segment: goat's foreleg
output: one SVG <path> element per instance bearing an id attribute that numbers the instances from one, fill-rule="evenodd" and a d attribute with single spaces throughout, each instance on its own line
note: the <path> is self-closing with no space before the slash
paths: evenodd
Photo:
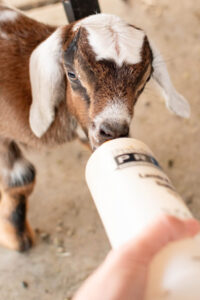
<path id="1" fill-rule="evenodd" d="M 35 170 L 32 164 L 25 159 L 16 143 L 8 139 L 0 138 L 0 244 L 13 250 L 24 251 L 29 249 L 33 245 L 34 236 L 26 218 L 27 206 L 27 199 L 33 189 L 35 181 Z"/>

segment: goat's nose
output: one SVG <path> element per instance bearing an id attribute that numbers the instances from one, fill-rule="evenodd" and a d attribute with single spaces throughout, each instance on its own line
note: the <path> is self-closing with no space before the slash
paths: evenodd
<path id="1" fill-rule="evenodd" d="M 115 122 L 117 123 L 102 122 L 99 128 L 99 137 L 101 142 L 107 141 L 108 140 L 117 138 L 121 137 L 125 137 L 128 136 L 129 132 L 129 127 L 127 123 L 122 123 L 122 124 Z"/>

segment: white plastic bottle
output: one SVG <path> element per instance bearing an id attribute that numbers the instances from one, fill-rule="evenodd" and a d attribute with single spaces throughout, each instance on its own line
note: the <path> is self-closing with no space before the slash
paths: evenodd
<path id="1" fill-rule="evenodd" d="M 116 248 L 143 231 L 157 218 L 162 214 L 173 215 L 181 219 L 191 218 L 192 215 L 175 190 L 170 180 L 162 170 L 148 147 L 143 143 L 137 140 L 129 138 L 120 138 L 105 143 L 96 150 L 89 159 L 86 169 L 86 179 L 109 239 L 113 248 Z M 145 300 L 200 300 L 200 235 L 195 237 L 172 243 L 159 252 L 151 263 Z"/>

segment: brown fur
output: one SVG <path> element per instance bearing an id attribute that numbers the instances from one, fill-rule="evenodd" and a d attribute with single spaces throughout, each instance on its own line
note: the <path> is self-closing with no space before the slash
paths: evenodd
<path id="1" fill-rule="evenodd" d="M 0 22 L 0 30 L 7 35 L 8 39 L 0 35 L 0 111 L 0 219 L 0 244 L 15 250 L 26 250 L 33 244 L 33 234 L 26 219 L 27 199 L 33 188 L 35 180 L 34 167 L 26 161 L 17 145 L 21 143 L 32 147 L 51 146 L 67 142 L 77 136 L 75 131 L 78 122 L 81 125 L 86 134 L 96 115 L 117 95 L 124 100 L 132 117 L 133 113 L 133 106 L 151 74 L 152 70 L 151 64 L 152 56 L 148 41 L 145 39 L 142 51 L 142 61 L 136 65 L 132 66 L 124 64 L 121 68 L 117 67 L 113 61 L 96 61 L 95 56 L 88 42 L 86 30 L 82 28 L 77 32 L 72 32 L 73 24 L 62 27 L 63 53 L 62 61 L 65 72 L 64 80 L 66 87 L 66 102 L 62 101 L 56 109 L 55 119 L 43 136 L 38 139 L 32 132 L 29 123 L 29 114 L 32 101 L 31 86 L 29 72 L 29 62 L 31 54 L 36 47 L 54 32 L 56 28 L 35 21 L 22 14 L 15 21 Z M 22 180 L 14 181 L 8 176 L 19 161 L 26 164 Z M 76 36 L 78 41 L 76 45 L 74 53 L 69 54 L 68 49 Z M 71 81 L 66 74 L 72 69 L 78 77 Z M 0 13 L 5 9 L 10 9 L 0 5 Z M 66 55 L 70 56 L 70 60 L 65 60 Z M 23 215 L 20 220 L 20 213 Z"/>
<path id="2" fill-rule="evenodd" d="M 140 89 L 144 88 L 147 80 L 150 76 L 152 71 L 151 63 L 152 59 L 152 54 L 146 37 L 142 51 L 142 61 L 136 65 L 132 66 L 124 64 L 121 68 L 117 67 L 114 62 L 105 60 L 97 62 L 93 51 L 87 41 L 87 33 L 85 29 L 81 29 L 80 40 L 78 49 L 74 59 L 74 64 L 75 68 L 80 75 L 81 82 L 86 88 L 89 98 L 92 99 L 90 106 L 81 99 L 76 106 L 72 103 L 69 105 L 74 107 L 74 111 L 78 119 L 81 119 L 83 127 L 88 127 L 88 123 L 92 121 L 99 112 L 101 112 L 111 99 L 118 95 L 125 100 L 131 115 L 133 112 L 133 106 L 139 95 Z M 84 115 L 82 111 L 86 111 L 88 113 Z M 78 99 L 75 99 L 75 103 L 77 104 Z M 76 96 L 79 93 L 73 92 Z M 80 107 L 83 107 L 81 111 Z"/>
<path id="3" fill-rule="evenodd" d="M 61 103 L 58 109 L 56 118 L 54 123 L 45 135 L 39 140 L 32 132 L 29 125 L 29 114 L 30 106 L 32 101 L 31 90 L 29 75 L 29 61 L 32 51 L 53 32 L 56 28 L 35 21 L 21 14 L 14 23 L 8 22 L 1 24 L 1 29 L 10 36 L 9 40 L 3 39 L 0 38 L 0 64 L 1 68 L 0 77 L 0 83 L 1 87 L 0 94 L 0 135 L 28 145 L 35 147 L 39 147 L 43 145 L 54 145 L 66 142 L 67 140 L 72 138 L 73 134 L 69 131 L 70 125 L 70 121 L 65 103 Z M 0 11 L 5 8 L 1 8 Z"/>

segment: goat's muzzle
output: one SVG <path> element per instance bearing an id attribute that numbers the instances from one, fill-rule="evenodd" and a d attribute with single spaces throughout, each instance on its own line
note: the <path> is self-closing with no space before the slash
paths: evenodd
<path id="1" fill-rule="evenodd" d="M 92 148 L 95 149 L 101 145 L 103 143 L 109 140 L 110 140 L 121 137 L 127 137 L 129 134 L 129 124 L 126 122 L 108 121 L 104 121 L 97 126 L 93 123 L 93 127 L 90 131 L 90 140 Z"/>

